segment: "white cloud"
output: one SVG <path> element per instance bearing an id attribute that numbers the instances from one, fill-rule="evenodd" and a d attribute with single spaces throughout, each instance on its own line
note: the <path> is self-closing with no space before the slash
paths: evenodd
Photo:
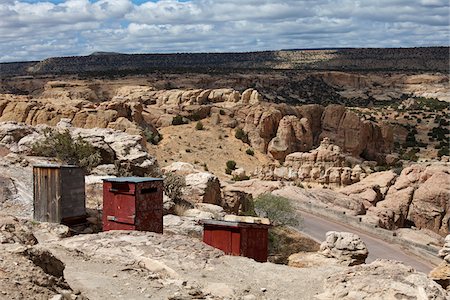
<path id="1" fill-rule="evenodd" d="M 398 47 L 440 45 L 449 45 L 449 5 L 447 0 L 260 0 L 230 0 L 226 1 L 204 0 L 179 1 L 175 0 L 163 0 L 136 5 L 130 0 L 67 0 L 58 4 L 43 1 L 32 3 L 21 0 L 2 0 L 0 4 L 0 61 L 43 59 L 51 56 L 84 55 L 94 51 L 112 51 L 132 53 L 154 52 L 245 51 L 288 48 L 347 47 Z"/>

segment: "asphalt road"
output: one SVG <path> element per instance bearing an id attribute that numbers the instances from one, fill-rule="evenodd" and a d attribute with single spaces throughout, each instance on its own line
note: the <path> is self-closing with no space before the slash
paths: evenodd
<path id="1" fill-rule="evenodd" d="M 331 231 L 342 231 L 356 233 L 366 244 L 369 251 L 369 255 L 366 261 L 369 263 L 379 258 L 390 259 L 404 262 L 406 264 L 413 267 L 417 270 L 422 272 L 427 273 L 433 269 L 433 265 L 412 254 L 406 252 L 398 245 L 389 243 L 370 234 L 364 232 L 360 230 L 324 217 L 319 217 L 302 211 L 303 222 L 301 231 L 319 241 L 324 241 L 326 232 Z"/>

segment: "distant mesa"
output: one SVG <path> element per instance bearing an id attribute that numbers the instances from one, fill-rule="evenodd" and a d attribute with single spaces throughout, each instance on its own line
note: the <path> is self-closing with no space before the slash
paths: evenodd
<path id="1" fill-rule="evenodd" d="M 123 55 L 123 53 L 115 52 L 98 51 L 94 52 L 88 55 L 89 56 L 101 56 L 118 55 Z"/>

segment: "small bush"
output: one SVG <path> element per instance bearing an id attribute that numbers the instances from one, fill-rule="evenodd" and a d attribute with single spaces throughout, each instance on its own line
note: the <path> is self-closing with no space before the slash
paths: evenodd
<path id="1" fill-rule="evenodd" d="M 255 155 L 254 154 L 254 150 L 250 148 L 246 150 L 246 154 L 250 155 L 251 156 Z"/>
<path id="2" fill-rule="evenodd" d="M 162 135 L 157 132 L 153 132 L 147 128 L 145 128 L 143 132 L 145 139 L 146 137 L 147 142 L 152 143 L 150 144 L 157 145 L 162 139 Z"/>
<path id="3" fill-rule="evenodd" d="M 230 160 L 226 162 L 226 168 L 230 170 L 235 170 L 236 168 L 236 162 L 232 160 Z"/>
<path id="4" fill-rule="evenodd" d="M 273 225 L 278 226 L 299 226 L 301 222 L 301 218 L 299 214 L 296 213 L 290 202 L 287 198 L 268 193 L 258 196 L 255 200 L 255 211 L 259 217 L 266 217 L 270 219 Z"/>
<path id="5" fill-rule="evenodd" d="M 248 136 L 243 129 L 239 128 L 237 129 L 236 129 L 235 133 L 235 137 L 240 140 L 244 142 L 244 143 L 248 143 Z"/>
<path id="6" fill-rule="evenodd" d="M 198 121 L 196 124 L 195 129 L 198 130 L 203 130 L 204 128 L 204 127 L 201 121 Z"/>
<path id="7" fill-rule="evenodd" d="M 236 175 L 232 177 L 232 180 L 235 181 L 242 181 L 249 180 L 250 178 L 250 177 L 246 175 L 247 176 L 238 176 Z"/>
<path id="8" fill-rule="evenodd" d="M 187 124 L 187 121 L 182 116 L 178 115 L 174 117 L 173 117 L 172 121 L 172 125 L 180 125 Z"/>
<path id="9" fill-rule="evenodd" d="M 220 115 L 225 115 L 225 111 L 222 109 L 220 109 L 219 112 Z"/>
<path id="10" fill-rule="evenodd" d="M 48 157 L 55 157 L 64 163 L 76 165 L 83 168 L 89 172 L 101 162 L 101 157 L 99 151 L 96 149 L 89 143 L 80 137 L 73 139 L 69 132 L 69 131 L 60 132 L 48 130 L 44 132 L 45 137 L 43 141 L 33 144 L 32 149 L 33 154 Z"/>

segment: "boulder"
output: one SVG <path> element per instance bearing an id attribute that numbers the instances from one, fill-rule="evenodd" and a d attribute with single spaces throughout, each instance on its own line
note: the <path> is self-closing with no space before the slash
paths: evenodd
<path id="1" fill-rule="evenodd" d="M 351 185 L 344 187 L 338 191 L 342 193 L 349 196 L 356 196 L 362 198 L 368 202 L 366 208 L 375 205 L 379 201 L 383 200 L 383 199 L 391 185 L 394 183 L 397 176 L 394 172 L 390 171 L 385 171 L 383 172 L 379 172 L 373 173 L 369 175 L 360 181 Z"/>
<path id="2" fill-rule="evenodd" d="M 168 214 L 163 217 L 164 231 L 165 234 L 170 233 L 180 235 L 184 235 L 197 238 L 202 238 L 203 228 L 198 222 L 191 218 L 176 216 L 177 215 Z"/>
<path id="3" fill-rule="evenodd" d="M 253 199 L 252 195 L 244 191 L 238 190 L 230 186 L 228 186 L 223 189 L 222 193 L 221 206 L 224 210 L 224 211 L 231 214 L 238 214 L 241 212 L 245 212 L 251 209 L 253 203 Z"/>
<path id="4" fill-rule="evenodd" d="M 165 173 L 174 173 L 178 175 L 185 176 L 189 174 L 197 173 L 201 171 L 195 169 L 194 165 L 190 164 L 191 163 L 179 162 L 174 162 L 168 166 L 161 168 L 162 172 Z"/>
<path id="5" fill-rule="evenodd" d="M 383 259 L 379 259 L 370 264 L 355 266 L 336 273 L 328 277 L 325 281 L 323 293 L 316 295 L 318 299 L 409 299 L 448 299 L 446 291 L 435 282 L 430 279 L 424 274 L 416 271 L 412 268 L 402 263 Z"/>
<path id="6" fill-rule="evenodd" d="M 241 168 L 240 168 L 233 170 L 231 174 L 233 178 L 237 179 L 238 180 L 243 180 L 248 179 L 245 169 Z"/>
<path id="7" fill-rule="evenodd" d="M 183 195 L 186 200 L 192 203 L 207 203 L 219 205 L 221 204 L 221 188 L 220 183 L 218 177 L 210 173 L 204 172 L 197 173 L 189 174 L 185 177 L 186 186 L 183 192 Z"/>
<path id="8" fill-rule="evenodd" d="M 321 244 L 320 248 L 319 253 L 327 257 L 331 257 L 337 259 L 341 264 L 351 266 L 357 265 L 365 263 L 365 261 L 368 255 L 368 250 L 364 242 L 355 234 L 347 232 L 339 232 L 331 231 L 326 233 L 326 240 Z"/>
<path id="9" fill-rule="evenodd" d="M 450 219 L 450 175 L 447 169 L 447 172 L 443 171 L 434 173 L 421 184 L 419 186 L 414 193 L 409 212 L 408 219 L 414 223 L 417 228 L 427 228 L 444 235 L 448 234 Z M 420 178 L 423 180 L 430 175 L 425 174 Z"/>
<path id="10" fill-rule="evenodd" d="M 450 234 L 448 234 L 445 238 L 444 242 L 444 246 L 442 248 L 439 252 L 438 255 L 442 258 L 448 263 L 450 263 Z"/>

